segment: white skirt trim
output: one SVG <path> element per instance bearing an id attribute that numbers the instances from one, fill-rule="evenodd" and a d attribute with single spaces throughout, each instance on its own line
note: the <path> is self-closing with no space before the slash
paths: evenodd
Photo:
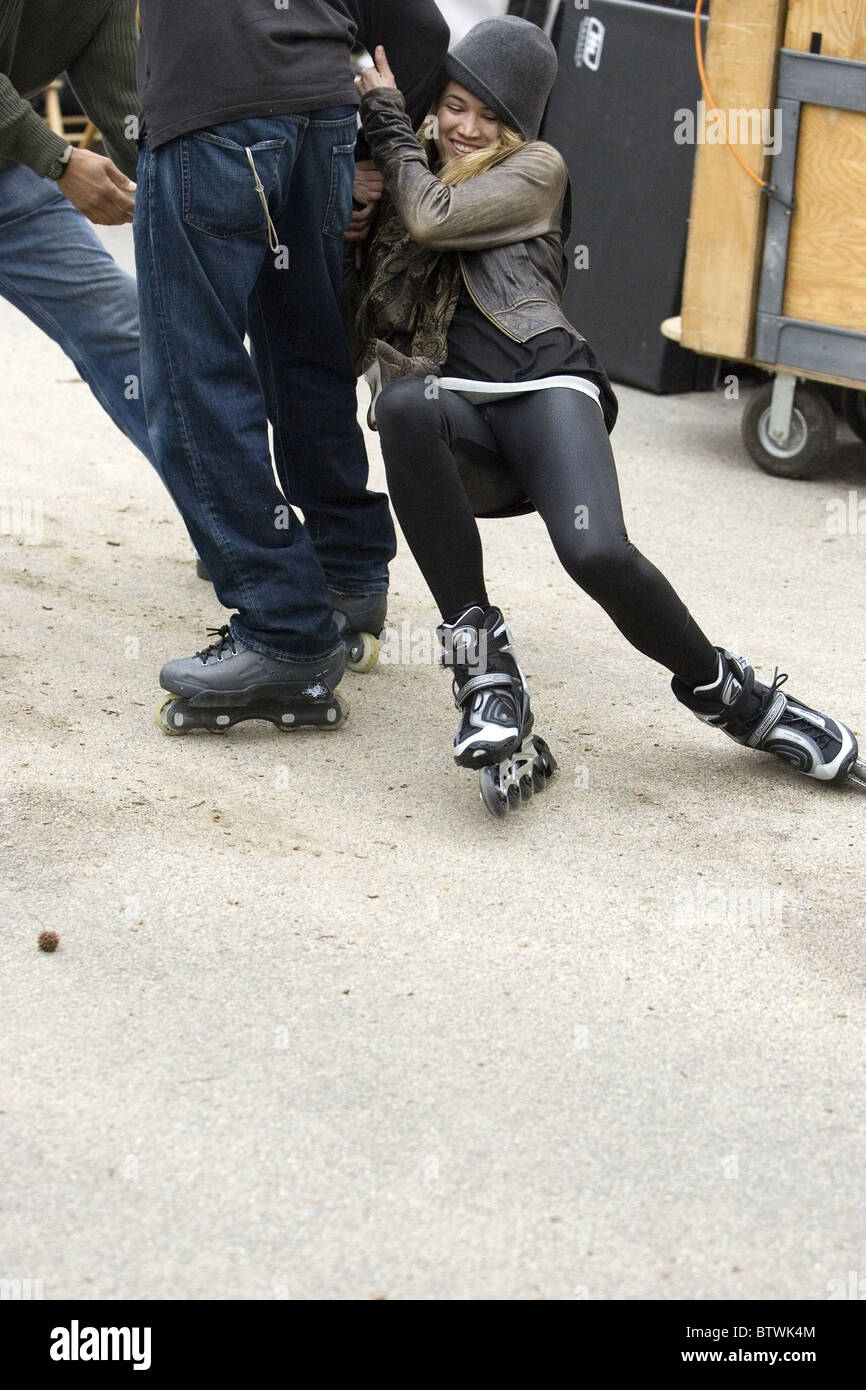
<path id="1" fill-rule="evenodd" d="M 500 383 L 448 377 L 437 378 L 439 389 L 451 390 L 476 404 L 490 403 L 492 397 L 498 400 L 504 400 L 537 390 L 563 388 L 576 390 L 594 399 L 601 409 L 600 389 L 595 382 L 575 375 L 559 375 L 521 383 Z"/>

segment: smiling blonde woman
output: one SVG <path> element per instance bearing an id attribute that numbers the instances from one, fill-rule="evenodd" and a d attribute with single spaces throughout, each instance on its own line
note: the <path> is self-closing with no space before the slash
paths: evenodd
<path id="1" fill-rule="evenodd" d="M 635 547 L 627 536 L 610 438 L 618 406 L 602 364 L 562 311 L 572 208 L 568 172 L 559 152 L 537 137 L 557 67 L 555 49 L 539 28 L 514 16 L 482 21 L 449 53 L 445 83 L 419 138 L 414 132 L 384 53 L 358 79 L 365 133 L 388 194 L 365 268 L 365 290 L 355 322 L 360 342 L 356 360 L 373 386 L 371 418 L 380 431 L 390 495 L 404 533 L 442 614 L 443 663 L 452 669 L 460 722 L 453 749 L 457 764 L 482 770 L 482 797 L 493 814 L 502 814 L 545 782 L 556 766 L 540 740 L 531 754 L 522 749 L 534 725 L 528 690 L 503 613 L 488 599 L 476 516 L 500 516 L 538 509 L 566 572 L 601 605 L 635 648 L 672 671 L 674 695 L 697 715 L 745 745 L 774 753 L 808 775 L 830 782 L 847 777 L 857 761 L 857 741 L 848 729 L 782 693 L 783 676 L 764 686 L 746 659 L 712 645 L 664 576 Z"/>

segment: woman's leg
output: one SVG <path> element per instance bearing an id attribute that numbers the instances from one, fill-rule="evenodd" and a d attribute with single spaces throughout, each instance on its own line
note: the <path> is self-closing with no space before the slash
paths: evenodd
<path id="1" fill-rule="evenodd" d="M 487 607 L 481 539 L 455 460 L 455 449 L 478 450 L 499 458 L 499 449 L 481 410 L 453 392 L 441 391 L 437 399 L 428 399 L 428 386 L 422 378 L 405 378 L 387 385 L 376 403 L 376 414 L 392 505 L 409 546 L 444 618 L 452 619 L 473 605 Z"/>
<path id="2" fill-rule="evenodd" d="M 692 686 L 714 680 L 718 669 L 718 654 L 664 576 L 628 541 L 614 460 L 602 415 L 593 399 L 568 388 L 542 390 L 486 407 L 486 418 L 505 458 L 543 517 L 560 560 L 573 579 L 602 606 L 632 645 Z"/>

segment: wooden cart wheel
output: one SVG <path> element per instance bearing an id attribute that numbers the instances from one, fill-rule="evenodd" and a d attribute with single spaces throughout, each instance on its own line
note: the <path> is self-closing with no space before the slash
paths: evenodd
<path id="1" fill-rule="evenodd" d="M 861 440 L 866 441 L 866 390 L 858 390 L 850 388 L 844 392 L 842 405 L 844 416 L 848 424 Z"/>
<path id="2" fill-rule="evenodd" d="M 769 430 L 773 385 L 769 383 L 754 392 L 745 409 L 742 419 L 742 436 L 747 451 L 762 470 L 774 476 L 797 479 L 817 476 L 834 448 L 836 427 L 832 408 L 822 393 L 810 385 L 798 385 L 795 393 L 793 414 L 788 438 L 782 445 L 771 437 Z"/>

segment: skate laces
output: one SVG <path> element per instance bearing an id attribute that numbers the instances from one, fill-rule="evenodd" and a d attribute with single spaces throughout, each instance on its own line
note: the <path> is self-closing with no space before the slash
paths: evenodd
<path id="1" fill-rule="evenodd" d="M 218 639 L 207 647 L 196 654 L 204 666 L 212 655 L 218 660 L 222 660 L 224 649 L 230 647 L 232 655 L 237 654 L 237 649 L 229 627 L 225 625 L 216 629 L 206 629 L 207 635 Z"/>
<path id="2" fill-rule="evenodd" d="M 788 681 L 788 673 L 779 674 L 779 667 L 774 668 L 774 676 L 772 685 L 769 688 L 769 693 L 772 697 L 781 686 Z"/>

